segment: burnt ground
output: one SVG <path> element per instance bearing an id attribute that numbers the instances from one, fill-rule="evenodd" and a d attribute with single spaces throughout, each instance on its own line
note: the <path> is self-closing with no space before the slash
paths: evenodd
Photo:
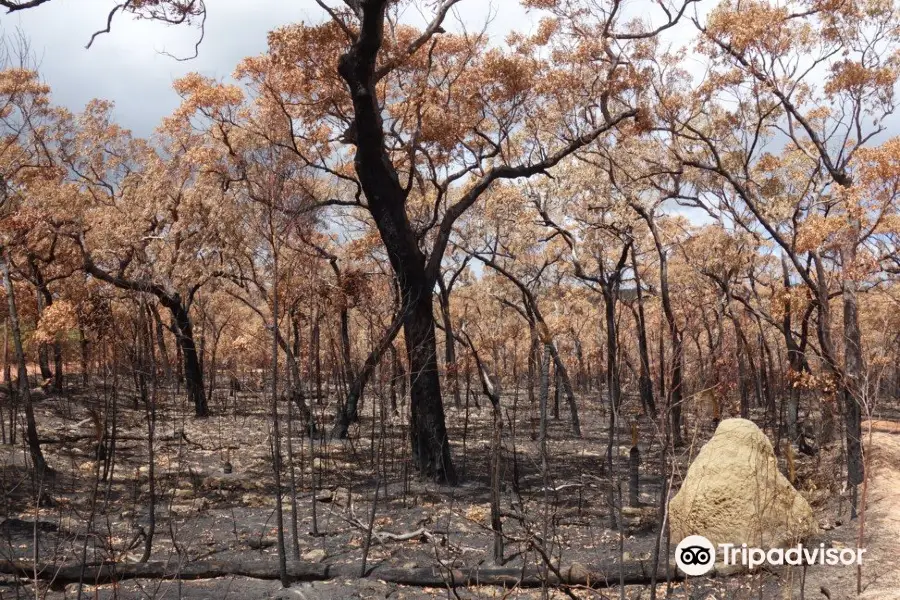
<path id="1" fill-rule="evenodd" d="M 379 413 L 382 404 L 370 396 L 348 441 L 329 441 L 325 436 L 334 408 L 314 404 L 320 434 L 311 440 L 294 420 L 291 449 L 283 439 L 286 545 L 292 555 L 291 463 L 297 492 L 297 549 L 303 562 L 343 565 L 360 565 L 376 484 L 378 488 L 373 541 L 367 557 L 369 567 L 473 567 L 492 564 L 492 537 L 489 524 L 490 411 L 483 399 L 481 406 L 447 407 L 447 423 L 461 484 L 451 488 L 416 479 L 408 459 L 405 411 Z M 180 395 L 171 392 L 160 398 L 155 436 L 156 528 L 150 561 L 170 561 L 172 577 L 161 581 L 141 580 L 94 587 L 86 580 L 83 598 L 433 598 L 539 598 L 540 591 L 486 586 L 450 589 L 402 586 L 371 579 L 341 578 L 332 581 L 296 584 L 284 591 L 277 581 L 232 577 L 180 582 L 177 565 L 199 560 L 276 560 L 275 506 L 269 409 L 261 394 L 250 392 L 231 398 L 217 392 L 212 418 L 194 420 Z M 0 481 L 3 491 L 0 558 L 34 560 L 51 564 L 139 560 L 143 552 L 141 533 L 148 531 L 150 494 L 146 413 L 132 395 L 96 387 L 41 399 L 36 406 L 40 437 L 55 475 L 37 486 L 30 478 L 22 445 L 1 447 Z M 620 523 L 613 523 L 615 495 L 606 466 L 607 418 L 599 392 L 581 397 L 582 438 L 572 436 L 564 403 L 550 425 L 547 507 L 536 439 L 537 413 L 523 396 L 506 399 L 502 488 L 507 566 L 535 565 L 537 558 L 531 546 L 547 518 L 549 553 L 563 564 L 602 565 L 618 560 L 620 533 L 625 560 L 649 559 L 658 527 L 656 509 L 663 480 L 660 474 L 660 439 L 654 422 L 638 418 L 634 399 L 624 407 L 616 447 L 615 476 L 625 481 L 632 422 L 637 423 L 642 457 L 640 510 L 627 510 Z M 676 598 L 799 598 L 798 572 L 765 572 L 672 584 L 670 592 Z M 820 514 L 827 540 L 851 536 L 855 526 L 846 524 L 846 507 L 828 451 L 813 458 L 797 456 L 798 484 Z M 90 410 L 111 412 L 115 408 L 117 428 L 111 475 L 103 481 Z M 76 584 L 55 590 L 6 578 L 0 581 L 0 598 L 76 598 Z M 712 423 L 701 414 L 687 411 L 691 442 L 675 459 L 674 487 L 698 447 L 712 434 Z M 577 597 L 620 597 L 617 589 L 571 591 Z M 626 598 L 650 598 L 647 586 L 628 586 Z M 423 530 L 400 542 L 389 537 Z M 806 598 L 817 597 L 818 589 L 806 589 Z M 555 590 L 550 597 L 572 597 Z M 281 403 L 283 422 L 289 408 Z M 667 593 L 664 580 L 658 598 Z"/>

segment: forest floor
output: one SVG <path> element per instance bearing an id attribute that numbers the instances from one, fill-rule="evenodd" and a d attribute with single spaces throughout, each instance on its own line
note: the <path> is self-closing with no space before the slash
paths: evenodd
<path id="1" fill-rule="evenodd" d="M 854 568 L 821 566 L 811 567 L 807 573 L 807 589 L 825 598 L 821 590 L 825 589 L 833 600 L 848 598 L 858 598 L 868 600 L 900 600 L 900 511 L 900 423 L 879 422 L 887 427 L 873 427 L 872 431 L 864 434 L 867 438 L 867 463 L 870 471 L 865 493 L 867 502 L 865 512 L 862 516 L 864 535 L 859 539 L 858 521 L 851 526 L 843 528 L 832 538 L 834 544 L 852 548 L 859 542 L 859 547 L 866 549 L 860 573 Z M 862 593 L 857 595 L 857 582 Z"/>
<path id="2" fill-rule="evenodd" d="M 448 429 L 462 484 L 452 488 L 416 479 L 407 460 L 405 415 L 378 412 L 382 403 L 368 401 L 349 441 L 334 441 L 302 435 L 295 420 L 289 448 L 284 420 L 284 462 L 292 466 L 298 506 L 293 511 L 291 469 L 286 467 L 283 481 L 286 547 L 304 562 L 354 569 L 361 564 L 377 486 L 371 545 L 366 565 L 376 573 L 367 579 L 348 577 L 296 584 L 283 591 L 277 581 L 234 576 L 192 581 L 178 578 L 179 566 L 202 560 L 276 562 L 276 536 L 271 449 L 271 427 L 266 402 L 259 394 L 245 393 L 233 398 L 218 395 L 210 419 L 194 420 L 179 396 L 161 400 L 155 432 L 156 527 L 150 561 L 168 561 L 172 572 L 164 580 L 135 580 L 93 587 L 86 580 L 83 598 L 169 598 L 235 600 L 262 598 L 540 598 L 540 590 L 476 586 L 462 588 L 405 586 L 379 580 L 378 569 L 389 567 L 413 570 L 426 567 L 476 568 L 493 564 L 489 515 L 490 411 L 486 404 L 447 408 Z M 138 561 L 144 551 L 141 533 L 149 529 L 150 472 L 148 467 L 147 414 L 131 397 L 99 386 L 42 399 L 36 406 L 39 433 L 55 475 L 39 486 L 48 502 L 38 502 L 21 445 L 0 447 L 0 483 L 3 499 L 0 529 L 0 559 L 25 559 L 51 565 L 89 563 Z M 536 412 L 523 396 L 509 400 L 505 413 L 502 498 L 506 567 L 540 564 L 532 547 L 547 522 L 547 550 L 564 565 L 593 565 L 650 559 L 662 481 L 659 454 L 661 443 L 653 424 L 626 407 L 615 448 L 616 478 L 626 481 L 631 422 L 639 422 L 639 446 L 643 455 L 640 507 L 613 524 L 614 487 L 606 467 L 607 417 L 598 397 L 581 399 L 582 438 L 572 436 L 563 403 L 560 419 L 550 421 L 549 467 L 546 487 L 540 468 Z M 900 527 L 900 436 L 872 434 L 878 467 L 870 483 L 867 519 L 867 598 L 889 598 L 878 590 L 892 589 Z M 754 574 L 670 583 L 672 598 L 799 598 L 798 573 L 765 571 Z M 846 506 L 835 487 L 827 452 L 814 458 L 797 457 L 798 486 L 810 499 L 827 529 L 824 540 L 855 544 L 856 524 L 841 524 Z M 115 410 L 117 427 L 111 477 L 101 479 L 92 414 L 111 414 Z M 806 577 L 805 598 L 819 597 L 819 585 L 828 587 L 834 600 L 855 587 L 855 574 L 810 570 Z M 78 584 L 36 590 L 11 578 L 0 579 L 0 599 L 26 597 L 57 600 L 75 598 Z M 713 431 L 702 415 L 687 414 L 693 437 L 676 459 L 675 488 L 692 457 Z M 550 597 L 619 598 L 618 589 L 554 591 Z M 333 407 L 314 405 L 323 433 L 330 423 Z M 650 598 L 647 586 L 628 586 L 627 599 Z M 665 597 L 667 584 L 662 579 L 657 598 Z M 295 545 L 291 523 L 297 522 Z M 615 581 L 617 571 L 604 573 Z"/>

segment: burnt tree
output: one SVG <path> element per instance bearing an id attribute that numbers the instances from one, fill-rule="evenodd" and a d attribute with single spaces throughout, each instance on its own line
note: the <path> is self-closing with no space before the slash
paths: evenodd
<path id="1" fill-rule="evenodd" d="M 195 407 L 195 415 L 201 418 L 209 416 L 207 400 L 204 391 L 203 374 L 193 333 L 193 325 L 190 315 L 190 307 L 194 297 L 201 284 L 196 284 L 190 288 L 186 297 L 182 296 L 179 292 L 169 290 L 164 286 L 156 282 L 131 279 L 109 273 L 96 265 L 90 255 L 83 253 L 84 271 L 100 280 L 125 290 L 148 293 L 156 297 L 161 305 L 171 313 L 172 320 L 171 329 L 176 338 L 183 363 L 184 375 L 188 397 Z"/>

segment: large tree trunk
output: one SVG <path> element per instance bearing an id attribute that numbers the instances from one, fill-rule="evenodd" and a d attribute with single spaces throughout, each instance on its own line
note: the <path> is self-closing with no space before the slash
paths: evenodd
<path id="1" fill-rule="evenodd" d="M 172 314 L 176 337 L 183 361 L 185 384 L 189 400 L 194 404 L 196 417 L 204 418 L 209 415 L 204 388 L 202 371 L 193 334 L 193 326 L 188 311 L 177 297 L 161 298 L 161 302 Z"/>
<path id="2" fill-rule="evenodd" d="M 411 438 L 414 462 L 422 474 L 435 480 L 456 483 L 455 469 L 451 461 L 438 373 L 436 339 L 431 292 L 421 289 L 409 295 L 411 305 L 403 324 L 410 372 L 411 414 Z"/>
<path id="3" fill-rule="evenodd" d="M 435 326 L 432 303 L 434 282 L 426 274 L 426 260 L 406 212 L 406 192 L 386 150 L 383 119 L 377 91 L 376 60 L 381 48 L 387 1 L 365 3 L 359 37 L 339 61 L 339 72 L 346 84 L 353 103 L 354 121 L 350 136 L 356 144 L 355 169 L 399 286 L 402 306 L 410 306 L 403 324 L 410 367 L 411 391 L 411 439 L 414 462 L 421 474 L 438 481 L 456 483 L 456 473 L 450 457 L 437 363 Z"/>
<path id="4" fill-rule="evenodd" d="M 22 343 L 21 331 L 10 273 L 5 248 L 0 250 L 0 268 L 2 275 L 8 303 L 9 318 L 17 361 L 19 394 L 24 404 L 26 420 L 26 437 L 34 468 L 39 478 L 47 470 L 47 465 L 42 453 L 36 428 L 36 424 L 30 392 L 26 361 Z"/>

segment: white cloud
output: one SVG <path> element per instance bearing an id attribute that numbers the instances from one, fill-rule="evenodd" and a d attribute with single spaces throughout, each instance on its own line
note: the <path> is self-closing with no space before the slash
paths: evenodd
<path id="1" fill-rule="evenodd" d="M 266 51 L 266 34 L 277 26 L 301 21 L 318 23 L 326 14 L 311 0 L 211 0 L 205 36 L 198 58 L 182 63 L 161 53 L 167 52 L 177 56 L 192 56 L 199 30 L 182 26 L 174 27 L 117 15 L 111 33 L 99 36 L 90 51 L 84 48 L 93 33 L 104 26 L 108 12 L 115 3 L 110 0 L 55 0 L 45 6 L 0 17 L 0 24 L 7 33 L 19 27 L 28 38 L 39 60 L 42 77 L 52 86 L 55 102 L 78 112 L 92 97 L 115 101 L 117 120 L 140 135 L 148 135 L 162 118 L 177 106 L 178 99 L 171 87 L 172 81 L 193 70 L 217 78 L 227 77 L 242 58 Z M 516 0 L 495 0 L 490 3 L 479 0 L 466 0 L 460 4 L 448 25 L 449 29 L 459 29 L 458 19 L 469 28 L 480 28 L 490 15 L 489 33 L 499 41 L 511 29 L 532 29 L 535 17 L 526 13 Z M 415 22 L 419 16 L 410 8 L 403 19 Z"/>

